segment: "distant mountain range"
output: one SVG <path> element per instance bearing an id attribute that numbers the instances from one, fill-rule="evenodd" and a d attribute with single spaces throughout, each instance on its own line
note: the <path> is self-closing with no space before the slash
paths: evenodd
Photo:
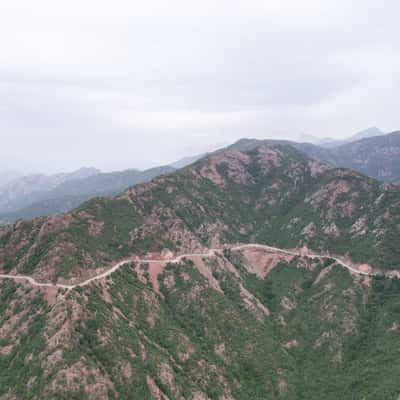
<path id="1" fill-rule="evenodd" d="M 78 206 L 85 201 L 94 197 L 115 195 L 131 186 L 148 181 L 157 176 L 167 174 L 191 164 L 204 156 L 204 154 L 196 156 L 183 158 L 169 165 L 151 168 L 146 170 L 131 169 L 106 173 L 102 173 L 99 169 L 91 168 L 82 168 L 74 172 L 51 175 L 36 174 L 21 177 L 17 172 L 4 172 L 0 176 L 5 184 L 0 185 L 0 224 L 11 223 L 19 219 L 29 219 L 34 217 L 51 215 L 68 211 Z"/>
<path id="2" fill-rule="evenodd" d="M 0 192 L 0 210 L 3 212 L 11 212 L 19 209 L 27 205 L 27 203 L 31 203 L 42 198 L 45 193 L 49 193 L 58 186 L 70 181 L 82 179 L 101 173 L 100 171 L 94 168 L 82 168 L 78 170 L 70 173 L 64 173 L 52 175 L 35 174 L 35 175 L 24 176 L 10 181 L 1 187 Z"/>
<path id="3" fill-rule="evenodd" d="M 370 127 L 348 137 L 343 139 L 325 138 L 321 138 L 311 135 L 303 135 L 296 141 L 302 143 L 310 143 L 324 147 L 330 148 L 331 147 L 336 147 L 348 143 L 362 139 L 371 137 L 385 135 L 385 132 L 381 131 L 378 127 Z"/>
<path id="4" fill-rule="evenodd" d="M 310 156 L 320 161 L 327 162 L 335 166 L 348 168 L 382 181 L 396 183 L 400 183 L 400 131 L 389 134 L 365 138 L 327 149 L 301 145 L 297 146 Z"/>
<path id="5" fill-rule="evenodd" d="M 379 180 L 392 183 L 400 183 L 400 131 L 373 137 L 368 137 L 334 147 L 327 148 L 310 143 L 302 143 L 285 140 L 276 140 L 268 139 L 264 140 L 252 139 L 243 139 L 231 146 L 231 148 L 242 149 L 248 149 L 253 148 L 261 144 L 288 144 L 299 150 L 314 159 L 338 167 L 348 168 Z"/>
<path id="6" fill-rule="evenodd" d="M 168 166 L 163 166 L 141 171 L 135 169 L 108 173 L 102 173 L 95 169 L 80 170 L 70 174 L 57 175 L 48 177 L 41 175 L 23 178 L 9 184 L 0 190 L 0 223 L 11 223 L 21 218 L 26 219 L 65 212 L 78 206 L 85 201 L 94 197 L 114 195 L 133 185 L 148 181 L 157 176 L 174 172 L 175 168 Z"/>
<path id="7" fill-rule="evenodd" d="M 389 185 L 347 169 L 332 167 L 314 160 L 287 144 L 268 145 L 249 140 L 242 140 L 229 148 L 210 154 L 190 166 L 130 188 L 113 198 L 96 198 L 63 215 L 44 217 L 0 227 L 0 273 L 4 279 L 0 279 L 0 398 L 6 400 L 25 399 L 268 400 L 328 400 L 397 399 L 399 394 L 400 280 L 388 278 L 400 274 L 400 186 Z M 55 287 L 53 283 L 74 284 L 88 282 L 84 286 L 65 288 Z M 352 269 L 343 267 L 338 259 L 347 260 Z M 31 279 L 48 284 L 39 288 Z M 259 244 L 243 248 L 235 244 Z M 23 280 L 17 274 L 29 277 L 31 281 Z"/>
<path id="8" fill-rule="evenodd" d="M 169 165 L 172 167 L 176 169 L 179 169 L 189 165 L 204 157 L 207 154 L 202 154 L 198 155 L 189 157 L 185 157 Z"/>
<path id="9" fill-rule="evenodd" d="M 163 166 L 141 171 L 133 169 L 108 173 L 103 173 L 99 170 L 94 168 L 83 168 L 71 173 L 58 174 L 50 176 L 40 175 L 33 175 L 12 180 L 0 187 L 0 224 L 11 223 L 21 218 L 26 219 L 65 212 L 77 207 L 85 201 L 94 197 L 115 195 L 131 186 L 148 181 L 160 175 L 166 175 L 193 163 L 207 155 L 201 154 L 197 156 L 186 157 L 167 166 Z M 312 143 L 283 140 L 274 140 L 242 139 L 229 148 L 241 150 L 247 150 L 262 144 L 288 144 L 310 157 L 316 160 L 338 167 L 348 168 L 385 182 L 400 183 L 400 132 L 385 134 L 377 128 L 369 128 L 354 135 L 344 141 L 336 141 L 339 145 L 334 146 L 332 141 L 323 145 L 317 145 Z"/>

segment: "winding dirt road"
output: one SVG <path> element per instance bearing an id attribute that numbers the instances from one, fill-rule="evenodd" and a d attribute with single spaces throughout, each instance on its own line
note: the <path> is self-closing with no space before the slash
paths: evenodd
<path id="1" fill-rule="evenodd" d="M 145 259 L 125 260 L 118 263 L 108 270 L 102 273 L 77 284 L 70 285 L 64 284 L 42 283 L 29 276 L 23 275 L 0 274 L 0 279 L 13 279 L 17 281 L 28 281 L 31 285 L 39 287 L 53 287 L 71 290 L 80 287 L 86 286 L 93 282 L 107 277 L 124 265 L 134 262 L 145 263 L 172 263 L 176 264 L 182 261 L 182 259 L 192 257 L 190 256 L 205 257 L 212 257 L 224 250 L 224 248 L 220 249 L 211 249 L 206 253 L 196 253 L 180 255 L 172 259 Z M 344 261 L 332 256 L 304 253 L 300 251 L 296 251 L 278 248 L 266 245 L 256 244 L 246 244 L 225 248 L 235 251 L 253 248 L 257 248 L 269 251 L 277 252 L 295 256 L 307 257 L 313 259 L 333 259 L 335 262 L 353 273 L 365 276 L 376 276 L 376 273 L 370 273 L 361 271 L 349 265 Z"/>

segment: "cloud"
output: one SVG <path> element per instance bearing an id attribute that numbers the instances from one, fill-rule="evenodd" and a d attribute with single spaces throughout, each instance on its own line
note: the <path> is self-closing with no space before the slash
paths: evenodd
<path id="1" fill-rule="evenodd" d="M 244 136 L 269 137 L 295 137 L 301 132 L 322 136 L 343 136 L 373 124 L 391 131 L 400 126 L 400 117 L 395 109 L 400 100 L 398 71 L 400 67 L 397 17 L 400 5 L 390 0 L 382 7 L 372 0 L 336 1 L 206 1 L 150 0 L 146 2 L 115 0 L 54 2 L 45 0 L 36 0 L 34 9 L 28 0 L 4 0 L 0 17 L 0 151 L 0 167 L 53 170 L 68 169 L 91 164 L 102 168 L 143 167 L 169 161 L 213 144 L 229 142 Z"/>

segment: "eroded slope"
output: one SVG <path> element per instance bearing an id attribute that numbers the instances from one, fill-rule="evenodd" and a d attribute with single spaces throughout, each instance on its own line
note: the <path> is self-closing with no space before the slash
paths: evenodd
<path id="1" fill-rule="evenodd" d="M 264 243 L 286 248 L 307 245 L 317 251 L 328 251 L 342 255 L 347 254 L 356 262 L 367 262 L 378 268 L 399 269 L 400 251 L 395 242 L 400 230 L 400 190 L 397 186 L 384 185 L 348 170 L 333 169 L 308 159 L 289 146 L 260 147 L 246 152 L 231 150 L 214 154 L 177 173 L 157 178 L 148 183 L 133 187 L 118 197 L 110 199 L 93 199 L 76 210 L 63 215 L 20 222 L 0 229 L 0 270 L 6 272 L 32 274 L 40 279 L 82 278 L 94 275 L 98 270 L 108 267 L 111 262 L 129 256 L 168 249 L 177 253 L 199 251 L 204 248 L 215 247 L 223 243 L 248 242 Z"/>
<path id="2" fill-rule="evenodd" d="M 354 275 L 335 264 L 258 249 L 246 249 L 242 251 L 226 251 L 209 258 L 194 256 L 178 264 L 134 263 L 123 267 L 108 278 L 68 293 L 60 289 L 35 289 L 9 281 L 0 281 L 0 333 L 0 399 L 46 398 L 59 399 L 260 399 L 390 399 L 398 395 L 397 379 L 400 366 L 397 344 L 400 337 L 400 285 L 397 280 L 380 280 Z"/>

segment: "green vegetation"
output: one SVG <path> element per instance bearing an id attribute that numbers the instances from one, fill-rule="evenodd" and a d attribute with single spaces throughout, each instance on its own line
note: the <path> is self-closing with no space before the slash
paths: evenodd
<path id="1" fill-rule="evenodd" d="M 49 306 L 39 292 L 24 288 L 7 279 L 0 284 L 0 330 L 5 329 L 13 318 L 13 332 L 19 332 L 17 341 L 10 335 L 0 341 L 0 394 L 8 398 L 13 394 L 22 399 L 49 398 L 60 399 L 73 398 L 92 399 L 96 384 L 103 381 L 106 386 L 98 390 L 110 399 L 152 399 L 148 378 L 170 399 L 191 399 L 194 393 L 202 393 L 210 399 L 217 400 L 228 394 L 236 399 L 378 399 L 397 399 L 400 365 L 397 347 L 400 331 L 400 284 L 398 280 L 374 279 L 370 288 L 363 280 L 352 278 L 347 271 L 330 261 L 306 263 L 306 259 L 295 258 L 289 263 L 280 262 L 263 280 L 250 272 L 246 266 L 249 261 L 237 252 L 225 251 L 225 258 L 203 259 L 220 289 L 213 289 L 206 278 L 190 260 L 167 266 L 158 277 L 160 292 L 155 292 L 149 281 L 149 265 L 127 265 L 114 273 L 103 284 L 99 282 L 69 293 L 67 298 Z M 70 321 L 69 332 L 61 343 L 49 345 L 46 340 L 64 327 L 64 321 Z M 63 372 L 84 367 L 78 380 L 68 380 Z M 265 315 L 258 303 L 268 308 L 270 315 Z M 77 313 L 71 310 L 78 305 L 83 309 Z M 141 279 L 137 273 L 139 267 L 144 272 Z"/>
<path id="2" fill-rule="evenodd" d="M 14 327 L 14 334 L 19 334 L 17 333 L 21 328 L 24 332 L 24 336 L 19 336 L 17 343 L 12 336 L 2 338 L 1 344 L 2 348 L 10 346 L 10 351 L 0 353 L 0 396 L 7 394 L 11 388 L 19 399 L 31 399 L 41 393 L 46 382 L 42 379 L 43 371 L 38 355 L 45 350 L 45 342 L 42 335 L 46 322 L 44 315 L 48 310 L 48 306 L 42 296 L 36 295 L 32 298 L 29 304 L 29 308 L 23 307 L 17 302 L 22 300 L 20 295 L 21 287 L 10 280 L 1 282 L 0 301 L 0 327 L 10 324 L 14 314 L 20 315 Z M 9 312 L 13 309 L 13 313 Z"/>
<path id="3" fill-rule="evenodd" d="M 203 260 L 201 267 L 189 260 L 169 265 L 158 276 L 159 292 L 150 281 L 155 272 L 150 263 L 125 265 L 105 280 L 67 292 L 52 293 L 24 287 L 6 279 L 0 283 L 0 399 L 72 398 L 152 399 L 154 393 L 162 393 L 171 400 L 202 398 L 317 400 L 398 399 L 399 391 L 400 355 L 397 347 L 400 331 L 400 285 L 398 281 L 353 277 L 330 259 L 323 262 L 295 257 L 289 262 L 282 261 L 263 278 L 253 273 L 244 254 L 226 249 L 223 256 Z M 280 146 L 270 149 L 253 149 L 244 154 L 232 152 L 217 154 L 175 174 L 163 177 L 128 191 L 113 199 L 93 199 L 71 213 L 47 219 L 43 218 L 2 228 L 0 232 L 0 268 L 28 274 L 47 273 L 50 281 L 80 275 L 83 269 L 102 267 L 124 257 L 169 249 L 175 251 L 214 246 L 219 243 L 256 242 L 287 248 L 307 246 L 316 251 L 330 251 L 384 269 L 400 269 L 400 254 L 397 244 L 400 226 L 400 193 L 398 187 L 386 186 L 349 171 L 329 169 L 313 164 L 294 149 Z"/>
<path id="4" fill-rule="evenodd" d="M 316 250 L 348 255 L 357 262 L 370 264 L 383 269 L 398 269 L 400 257 L 396 239 L 400 233 L 400 192 L 398 187 L 385 186 L 373 180 L 347 170 L 321 168 L 321 173 L 314 173 L 307 157 L 288 146 L 275 146 L 264 153 L 262 148 L 255 148 L 240 156 L 232 153 L 215 155 L 212 162 L 207 158 L 177 173 L 158 178 L 134 191 L 129 191 L 116 198 L 108 199 L 97 198 L 89 201 L 73 212 L 59 218 L 58 224 L 42 218 L 13 228 L 5 227 L 0 236 L 0 251 L 6 261 L 4 268 L 9 271 L 19 264 L 19 271 L 32 274 L 39 265 L 52 265 L 53 279 L 65 277 L 82 269 L 99 267 L 129 255 L 160 251 L 166 248 L 185 251 L 188 242 L 208 247 L 216 234 L 221 242 L 258 242 L 284 247 L 308 246 Z"/>

